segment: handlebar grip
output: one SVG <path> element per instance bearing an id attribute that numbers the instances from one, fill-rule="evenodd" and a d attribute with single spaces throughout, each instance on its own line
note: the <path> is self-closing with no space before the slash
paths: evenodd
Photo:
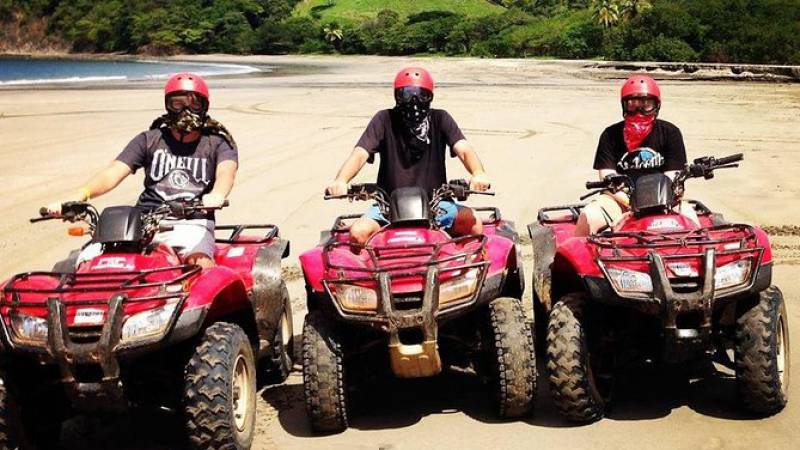
<path id="1" fill-rule="evenodd" d="M 55 218 L 49 216 L 45 217 L 41 217 L 28 219 L 30 223 L 34 223 L 42 221 L 51 220 Z"/>
<path id="2" fill-rule="evenodd" d="M 743 156 L 742 152 L 737 154 L 732 155 L 725 157 L 715 159 L 715 165 L 725 165 L 735 163 L 743 160 Z"/>
<path id="3" fill-rule="evenodd" d="M 227 200 L 225 200 L 222 205 L 222 207 L 228 207 L 230 204 L 231 203 Z"/>
<path id="4" fill-rule="evenodd" d="M 590 181 L 586 182 L 586 189 L 601 189 L 607 187 L 607 183 L 604 181 Z"/>

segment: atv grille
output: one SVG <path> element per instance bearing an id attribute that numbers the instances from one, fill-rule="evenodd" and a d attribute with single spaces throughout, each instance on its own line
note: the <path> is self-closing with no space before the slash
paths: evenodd
<path id="1" fill-rule="evenodd" d="M 99 341 L 102 334 L 102 325 L 97 326 L 92 326 L 70 327 L 69 332 L 70 339 L 73 343 L 80 344 L 84 344 L 95 343 Z"/>
<path id="2" fill-rule="evenodd" d="M 422 293 L 412 293 L 410 294 L 395 294 L 392 299 L 394 310 L 407 310 L 420 309 L 422 306 Z"/>
<path id="3" fill-rule="evenodd" d="M 672 289 L 675 293 L 692 293 L 696 292 L 701 289 L 702 285 L 702 279 L 695 277 L 684 277 L 680 278 L 674 278 L 670 279 L 670 285 Z"/>

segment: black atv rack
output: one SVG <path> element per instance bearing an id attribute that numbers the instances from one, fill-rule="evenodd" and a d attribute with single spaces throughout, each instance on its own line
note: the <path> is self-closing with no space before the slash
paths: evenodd
<path id="1" fill-rule="evenodd" d="M 740 248 L 729 253 L 738 253 L 756 250 L 755 246 L 757 238 L 753 227 L 745 224 L 727 224 L 701 228 L 689 231 L 683 230 L 650 232 L 652 231 L 616 232 L 608 231 L 586 237 L 588 242 L 602 248 L 614 251 L 616 257 L 623 258 L 618 260 L 626 260 L 619 255 L 619 250 L 644 249 L 653 249 L 657 248 L 707 246 L 730 244 L 738 243 Z M 728 233 L 738 232 L 743 234 L 731 237 L 713 237 L 711 233 Z M 726 254 L 727 250 L 716 254 Z M 746 247 L 749 243 L 751 247 Z M 633 260 L 639 259 L 637 256 Z M 619 242 L 623 240 L 628 242 Z"/>
<path id="2" fill-rule="evenodd" d="M 237 244 L 241 243 L 252 244 L 261 244 L 265 243 L 279 235 L 279 229 L 277 225 L 271 224 L 254 224 L 252 225 L 228 225 L 216 226 L 214 231 L 231 231 L 230 235 L 226 238 L 215 238 L 215 243 L 232 244 Z M 255 240 L 241 239 L 251 236 L 242 236 L 242 233 L 247 230 L 266 230 L 264 235 Z"/>
<path id="3" fill-rule="evenodd" d="M 178 266 L 138 271 L 130 271 L 95 273 L 26 272 L 13 276 L 3 289 L 0 301 L 0 306 L 19 307 L 44 307 L 43 302 L 26 302 L 21 299 L 26 294 L 72 294 L 104 292 L 110 295 L 123 292 L 127 294 L 131 291 L 148 288 L 160 288 L 158 294 L 141 296 L 126 296 L 125 302 L 139 302 L 179 297 L 180 293 L 166 292 L 166 286 L 181 283 L 200 272 L 200 266 L 187 264 Z M 29 279 L 33 277 L 49 277 L 59 280 L 58 286 L 52 288 L 38 288 L 14 287 L 18 283 Z M 68 306 L 79 306 L 108 304 L 109 296 L 93 299 L 70 300 Z M 155 281 L 148 278 L 154 275 L 170 271 L 181 271 L 177 275 L 166 280 Z"/>
<path id="4" fill-rule="evenodd" d="M 336 270 L 340 277 L 323 279 L 323 284 L 339 315 L 348 320 L 386 324 L 392 330 L 414 326 L 420 326 L 427 336 L 434 332 L 436 317 L 445 313 L 449 314 L 467 308 L 476 302 L 481 292 L 490 262 L 486 260 L 471 262 L 474 258 L 484 255 L 487 238 L 483 234 L 455 238 L 436 244 L 411 244 L 387 246 L 355 246 L 368 251 L 373 267 L 361 267 L 331 263 L 330 252 L 339 248 L 343 251 L 351 251 L 353 244 L 346 242 L 330 242 L 323 248 L 323 261 L 327 270 L 332 269 Z M 440 309 L 438 294 L 441 274 L 468 270 L 474 268 L 478 269 L 476 290 L 468 297 Z M 374 284 L 379 305 L 376 312 L 355 313 L 344 310 L 335 297 L 332 286 L 340 284 L 364 285 L 366 283 Z M 424 278 L 424 292 L 411 294 L 409 298 L 393 295 L 391 291 L 391 279 L 417 277 Z M 441 256 L 441 251 L 444 246 L 452 244 L 467 244 L 471 242 L 480 243 L 472 249 L 452 255 Z M 425 260 L 411 264 L 395 265 L 390 264 L 398 259 L 412 257 L 429 257 Z M 416 308 L 397 309 L 400 303 L 411 300 Z M 443 267 L 440 265 L 461 259 L 465 263 Z M 364 273 L 363 276 L 344 276 L 345 271 Z"/>

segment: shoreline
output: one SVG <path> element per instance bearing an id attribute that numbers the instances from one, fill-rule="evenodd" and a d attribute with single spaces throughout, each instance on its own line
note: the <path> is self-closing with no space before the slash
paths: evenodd
<path id="1" fill-rule="evenodd" d="M 115 61 L 168 64 L 239 66 L 248 70 L 206 75 L 215 78 L 236 79 L 258 76 L 279 77 L 311 73 L 324 73 L 332 68 L 360 60 L 369 61 L 408 60 L 406 59 L 437 61 L 478 61 L 493 65 L 556 65 L 564 67 L 577 67 L 579 72 L 589 78 L 600 80 L 624 78 L 632 73 L 644 73 L 668 80 L 773 83 L 800 83 L 800 66 L 782 65 L 738 64 L 679 62 L 641 62 L 586 60 L 569 60 L 529 58 L 482 58 L 435 55 L 417 55 L 409 57 L 400 57 L 373 55 L 333 55 L 299 54 L 276 55 L 200 54 L 183 54 L 164 56 L 137 54 L 105 53 L 73 53 L 56 51 L 52 52 L 0 52 L 0 60 L 15 58 L 38 60 L 90 61 Z M 121 77 L 116 79 L 91 79 L 27 80 L 23 82 L 0 82 L 0 89 L 61 87 L 66 88 L 102 87 L 110 83 L 113 87 L 126 83 L 140 84 L 157 81 L 164 77 L 140 78 L 130 79 Z"/>

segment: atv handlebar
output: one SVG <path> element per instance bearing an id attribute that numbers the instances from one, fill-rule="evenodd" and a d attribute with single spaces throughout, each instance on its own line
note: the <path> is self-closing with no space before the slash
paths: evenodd
<path id="1" fill-rule="evenodd" d="M 743 154 L 741 153 L 736 154 L 714 160 L 715 165 L 719 166 L 731 164 L 739 162 L 743 160 Z"/>

